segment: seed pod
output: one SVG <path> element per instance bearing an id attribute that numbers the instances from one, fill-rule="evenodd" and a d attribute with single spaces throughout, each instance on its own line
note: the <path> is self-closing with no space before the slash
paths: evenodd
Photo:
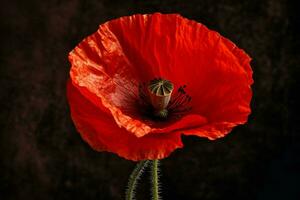
<path id="1" fill-rule="evenodd" d="M 164 119 L 167 115 L 167 111 L 166 109 L 170 100 L 172 92 L 174 87 L 172 83 L 168 80 L 158 78 L 151 80 L 148 85 L 148 89 L 151 103 L 156 112 L 153 113 L 158 113 L 158 115 L 160 115 L 159 113 L 163 113 L 163 115 Z"/>

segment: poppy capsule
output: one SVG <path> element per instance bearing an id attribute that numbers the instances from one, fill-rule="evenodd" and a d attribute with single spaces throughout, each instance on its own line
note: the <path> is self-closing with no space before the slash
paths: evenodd
<path id="1" fill-rule="evenodd" d="M 172 83 L 168 80 L 160 79 L 162 78 L 158 78 L 151 81 L 150 82 L 148 86 L 148 90 L 151 102 L 154 109 L 154 116 L 156 116 L 162 118 L 167 118 L 168 114 L 168 112 L 167 107 L 170 101 L 172 92 L 174 87 Z"/>

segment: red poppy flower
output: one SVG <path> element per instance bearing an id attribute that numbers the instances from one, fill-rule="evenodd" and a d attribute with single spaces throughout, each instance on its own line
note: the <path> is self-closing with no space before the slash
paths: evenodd
<path id="1" fill-rule="evenodd" d="M 184 18 L 177 14 L 156 14 L 134 15 L 113 20 L 102 24 L 96 32 L 83 40 L 69 55 L 69 59 L 72 65 L 70 72 L 71 79 L 67 86 L 67 94 L 73 121 L 82 138 L 94 149 L 98 151 L 108 151 L 130 160 L 161 159 L 168 156 L 172 151 L 183 146 L 180 135 L 195 135 L 213 140 L 224 136 L 237 125 L 245 123 L 250 112 L 252 73 L 250 65 L 250 57 L 233 43 L 216 32 L 210 30 L 202 24 Z M 166 108 L 169 114 L 161 118 L 156 118 L 151 111 L 155 106 L 147 89 L 147 84 L 152 81 L 160 81 L 169 80 L 172 87 L 170 102 Z"/>

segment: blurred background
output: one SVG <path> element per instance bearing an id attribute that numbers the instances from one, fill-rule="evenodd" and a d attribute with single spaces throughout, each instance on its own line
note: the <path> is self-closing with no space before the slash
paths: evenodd
<path id="1" fill-rule="evenodd" d="M 1 34 L 0 103 L 0 199 L 26 199 L 61 200 L 76 199 L 119 200 L 123 199 L 127 178 L 136 164 L 109 153 L 96 153 L 79 137 L 71 120 L 65 93 L 70 65 L 67 59 L 68 53 L 84 38 L 97 30 L 98 25 L 108 20 L 126 15 L 157 12 L 170 13 L 179 13 L 185 17 L 198 21 L 228 38 L 246 51 L 253 59 L 252 64 L 254 75 L 252 113 L 247 124 L 236 128 L 226 137 L 215 141 L 194 137 L 183 137 L 185 147 L 172 153 L 170 157 L 161 162 L 163 200 L 210 200 L 231 199 L 256 200 L 281 199 L 293 200 L 300 199 L 300 161 L 299 118 L 296 105 L 299 101 L 299 46 L 299 3 L 287 0 L 253 0 L 249 1 L 233 0 L 196 0 L 184 1 L 180 0 L 150 1 L 99 0 L 45 1 L 31 0 L 18 2 L 12 0 L 1 2 L 0 10 Z M 147 171 L 139 187 L 137 199 L 150 199 L 149 182 Z"/>

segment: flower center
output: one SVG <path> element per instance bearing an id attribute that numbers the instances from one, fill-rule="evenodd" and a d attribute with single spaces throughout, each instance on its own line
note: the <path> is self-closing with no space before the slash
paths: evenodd
<path id="1" fill-rule="evenodd" d="M 138 96 L 134 95 L 133 99 L 135 99 L 134 103 L 132 107 L 135 111 L 135 112 L 140 114 L 145 120 L 160 121 L 171 120 L 175 120 L 181 117 L 191 110 L 191 101 L 192 97 L 185 92 L 186 85 L 180 86 L 178 88 L 175 92 L 174 88 L 175 88 L 172 82 L 168 80 L 161 78 L 156 78 L 146 83 L 140 83 L 138 87 Z M 130 95 L 131 93 L 126 92 L 125 95 Z"/>
<path id="2" fill-rule="evenodd" d="M 157 78 L 150 81 L 147 88 L 148 90 L 151 103 L 154 109 L 154 116 L 160 118 L 167 118 L 168 114 L 168 112 L 167 108 L 171 98 L 172 92 L 174 88 L 173 84 L 168 80 L 160 78 Z"/>

